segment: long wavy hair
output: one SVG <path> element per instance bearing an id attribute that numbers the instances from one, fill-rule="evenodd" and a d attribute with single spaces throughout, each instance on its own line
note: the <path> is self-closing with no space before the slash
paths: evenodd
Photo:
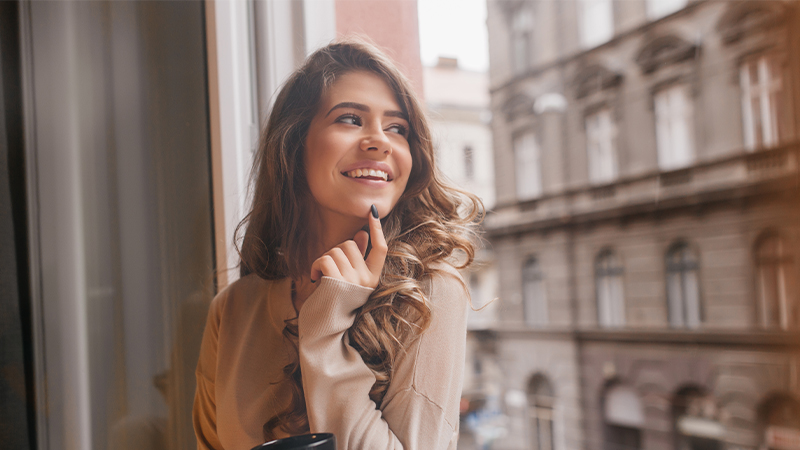
<path id="1" fill-rule="evenodd" d="M 239 249 L 241 277 L 253 273 L 264 279 L 299 278 L 308 273 L 315 257 L 313 251 L 318 234 L 313 217 L 316 204 L 307 185 L 303 153 L 309 126 L 327 90 L 344 74 L 356 71 L 368 71 L 381 77 L 396 95 L 396 100 L 410 121 L 408 140 L 413 161 L 407 187 L 394 208 L 381 222 L 388 246 L 387 258 L 377 287 L 357 314 L 353 326 L 348 330 L 349 342 L 359 353 L 376 378 L 369 395 L 379 408 L 388 387 L 396 359 L 429 325 L 431 313 L 421 282 L 437 272 L 436 263 L 446 261 L 462 269 L 472 263 L 477 239 L 475 228 L 483 214 L 483 205 L 476 196 L 450 185 L 436 168 L 430 131 L 423 110 L 408 81 L 387 57 L 372 45 L 359 39 L 335 42 L 313 53 L 287 81 L 278 95 L 261 138 L 252 173 L 252 209 L 237 228 L 237 237 L 244 230 Z M 292 388 L 290 404 L 264 423 L 264 438 L 273 438 L 278 428 L 291 435 L 309 431 L 298 358 L 282 369 Z M 297 354 L 298 333 L 296 318 L 287 322 L 282 334 Z"/>

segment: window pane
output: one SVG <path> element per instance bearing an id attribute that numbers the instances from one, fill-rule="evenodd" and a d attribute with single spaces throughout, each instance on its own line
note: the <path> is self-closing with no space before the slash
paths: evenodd
<path id="1" fill-rule="evenodd" d="M 516 181 L 518 198 L 522 200 L 538 197 L 541 193 L 541 181 L 539 151 L 534 133 L 526 133 L 515 139 L 514 145 L 516 161 Z"/>
<path id="2" fill-rule="evenodd" d="M 611 0 L 581 0 L 578 5 L 581 10 L 581 42 L 584 47 L 593 47 L 601 44 L 611 39 L 613 35 L 613 12 Z"/>
<path id="3" fill-rule="evenodd" d="M 678 85 L 661 91 L 656 94 L 654 99 L 655 107 L 658 154 L 659 167 L 663 170 L 671 170 L 689 165 L 694 161 L 693 120 L 693 110 L 688 85 Z"/>
<path id="4" fill-rule="evenodd" d="M 690 328 L 695 328 L 701 325 L 701 312 L 699 300 L 699 288 L 696 270 L 687 269 L 682 272 L 686 316 L 686 325 Z"/>
<path id="5" fill-rule="evenodd" d="M 589 174 L 590 181 L 594 183 L 603 183 L 611 181 L 616 177 L 617 171 L 616 152 L 614 142 L 615 132 L 610 110 L 604 109 L 586 117 L 586 123 L 587 155 L 588 156 Z"/>
<path id="6" fill-rule="evenodd" d="M 669 313 L 670 325 L 674 327 L 682 327 L 685 325 L 684 318 L 684 312 L 682 295 L 681 290 L 680 276 L 679 272 L 671 272 L 667 274 L 667 289 Z"/>
<path id="7" fill-rule="evenodd" d="M 683 8 L 686 4 L 688 0 L 647 0 L 647 15 L 651 20 L 655 20 Z"/>

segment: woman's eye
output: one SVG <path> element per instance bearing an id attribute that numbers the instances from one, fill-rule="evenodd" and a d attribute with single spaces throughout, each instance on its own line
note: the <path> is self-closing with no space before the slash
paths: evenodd
<path id="1" fill-rule="evenodd" d="M 386 129 L 387 131 L 399 134 L 403 136 L 407 136 L 407 129 L 405 126 L 397 124 L 393 124 L 395 125 L 392 125 Z"/>
<path id="2" fill-rule="evenodd" d="M 337 122 L 353 125 L 359 126 L 362 125 L 361 120 L 358 116 L 350 114 L 345 115 L 341 116 L 337 119 Z"/>

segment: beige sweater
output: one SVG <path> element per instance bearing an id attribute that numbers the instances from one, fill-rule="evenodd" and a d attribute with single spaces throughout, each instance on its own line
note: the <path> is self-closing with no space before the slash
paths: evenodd
<path id="1" fill-rule="evenodd" d="M 398 361 L 390 385 L 379 409 L 367 395 L 376 378 L 349 344 L 345 332 L 354 322 L 355 310 L 364 304 L 372 290 L 326 276 L 305 303 L 298 320 L 301 370 L 311 432 L 333 432 L 336 436 L 338 450 L 363 449 L 455 449 L 458 435 L 459 405 L 463 376 L 468 298 L 457 271 L 448 265 L 443 265 L 444 271 L 425 283 L 432 314 L 430 327 Z M 262 425 L 287 404 L 290 397 L 281 369 L 294 357 L 292 348 L 282 336 L 285 320 L 295 317 L 289 280 L 267 281 L 250 274 L 237 281 L 217 295 L 211 304 L 196 372 L 197 382 L 193 418 L 199 449 L 248 450 L 263 442 Z"/>

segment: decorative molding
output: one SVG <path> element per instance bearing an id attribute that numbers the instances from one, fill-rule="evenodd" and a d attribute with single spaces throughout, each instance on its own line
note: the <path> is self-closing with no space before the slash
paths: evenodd
<path id="1" fill-rule="evenodd" d="M 675 35 L 665 35 L 649 40 L 638 53 L 635 60 L 640 67 L 643 73 L 650 74 L 663 67 L 682 62 L 689 59 L 694 58 L 699 50 L 699 46 Z"/>
<path id="2" fill-rule="evenodd" d="M 786 9 L 781 3 L 772 1 L 750 1 L 748 2 L 736 2 L 732 4 L 719 20 L 716 27 L 717 31 L 721 36 L 723 43 L 732 44 L 740 40 L 745 36 L 767 31 L 783 24 L 786 14 Z"/>
<path id="3" fill-rule="evenodd" d="M 508 101 L 507 99 L 500 109 L 505 115 L 507 120 L 510 121 L 516 118 L 528 115 L 533 114 L 534 100 L 526 94 L 522 93 L 510 94 Z"/>
<path id="4" fill-rule="evenodd" d="M 614 72 L 599 64 L 594 64 L 580 69 L 574 78 L 572 83 L 576 98 L 580 99 L 601 91 L 619 86 L 624 78 L 621 74 Z"/>

